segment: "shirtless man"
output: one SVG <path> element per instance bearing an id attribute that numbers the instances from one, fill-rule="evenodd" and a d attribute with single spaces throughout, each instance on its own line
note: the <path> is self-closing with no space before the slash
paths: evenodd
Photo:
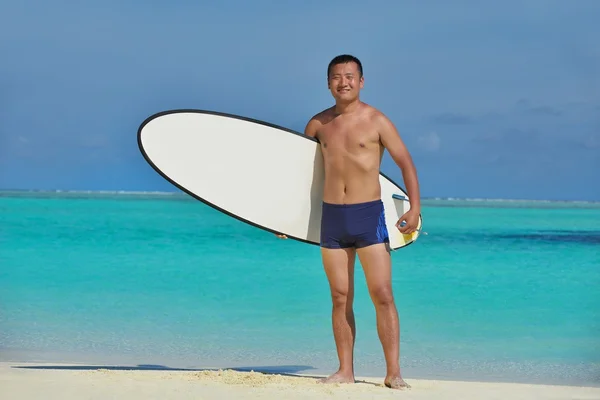
<path id="1" fill-rule="evenodd" d="M 391 121 L 378 110 L 362 102 L 359 95 L 364 83 L 361 61 L 351 55 L 342 55 L 334 58 L 328 66 L 328 87 L 335 100 L 335 105 L 313 116 L 305 127 L 305 135 L 317 138 L 321 145 L 325 172 L 320 243 L 323 264 L 330 287 L 332 299 L 332 324 L 339 361 L 339 370 L 327 378 L 323 382 L 354 382 L 353 354 L 355 338 L 355 325 L 353 309 L 355 259 L 357 254 L 363 267 L 370 296 L 375 307 L 378 333 L 383 349 L 387 370 L 384 384 L 391 388 L 404 388 L 410 386 L 402 379 L 399 362 L 399 320 L 391 285 L 391 259 L 380 191 L 379 176 L 381 159 L 386 148 L 401 170 L 411 204 L 410 209 L 395 225 L 402 232 L 408 234 L 417 229 L 420 212 L 419 187 L 415 166 L 408 151 Z"/>

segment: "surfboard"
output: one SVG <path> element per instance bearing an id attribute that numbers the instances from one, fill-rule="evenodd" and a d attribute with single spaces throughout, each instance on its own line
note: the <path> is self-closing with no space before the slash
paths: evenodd
<path id="1" fill-rule="evenodd" d="M 319 245 L 324 172 L 321 149 L 318 140 L 284 127 L 242 116 L 206 110 L 183 109 L 163 111 L 150 116 L 141 123 L 137 134 L 138 146 L 144 158 L 154 170 L 173 185 L 196 199 L 228 215 L 258 228 L 306 243 Z M 395 226 L 398 220 L 410 207 L 407 192 L 380 171 L 381 193 L 390 240 L 390 249 L 395 250 L 414 242 L 419 235 L 422 222 L 420 218 L 418 231 L 408 235 L 402 234 Z"/>

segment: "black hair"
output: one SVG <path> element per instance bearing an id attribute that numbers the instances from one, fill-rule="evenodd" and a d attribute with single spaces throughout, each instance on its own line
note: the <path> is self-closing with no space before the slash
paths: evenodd
<path id="1" fill-rule="evenodd" d="M 358 58 L 354 56 L 347 54 L 343 54 L 335 57 L 331 60 L 328 66 L 327 72 L 327 76 L 329 79 L 329 75 L 333 66 L 340 64 L 344 64 L 349 62 L 353 62 L 357 64 L 359 72 L 359 77 L 363 77 L 363 71 L 362 64 Z"/>

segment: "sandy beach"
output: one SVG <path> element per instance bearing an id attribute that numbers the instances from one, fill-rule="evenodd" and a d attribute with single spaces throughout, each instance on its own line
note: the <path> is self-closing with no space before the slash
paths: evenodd
<path id="1" fill-rule="evenodd" d="M 258 399 L 269 400 L 290 399 L 422 399 L 426 400 L 441 399 L 534 399 L 538 400 L 545 399 L 600 399 L 600 388 L 499 383 L 487 383 L 406 379 L 412 388 L 400 391 L 389 389 L 382 385 L 382 379 L 358 378 L 356 384 L 329 385 L 318 383 L 317 376 L 266 374 L 252 371 L 244 372 L 228 370 L 174 371 L 127 369 L 81 368 L 72 364 L 67 365 L 8 362 L 1 362 L 0 367 L 0 397 L 4 399 L 124 399 Z"/>

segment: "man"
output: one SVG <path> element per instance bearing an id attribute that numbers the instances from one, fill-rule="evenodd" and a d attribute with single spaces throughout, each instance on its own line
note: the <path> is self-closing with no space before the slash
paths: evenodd
<path id="1" fill-rule="evenodd" d="M 396 223 L 397 228 L 407 235 L 417 229 L 420 213 L 419 186 L 415 167 L 408 151 L 391 121 L 379 111 L 360 100 L 360 92 L 364 84 L 362 64 L 355 56 L 341 55 L 334 58 L 328 66 L 328 87 L 335 100 L 335 105 L 313 116 L 305 127 L 305 134 L 318 139 L 322 150 L 325 174 L 321 229 L 321 254 L 332 297 L 332 322 L 339 363 L 339 370 L 327 378 L 323 382 L 354 382 L 353 352 L 356 332 L 353 310 L 354 282 L 354 265 L 357 254 L 363 267 L 370 296 L 375 306 L 378 333 L 383 349 L 387 370 L 384 384 L 391 388 L 410 387 L 402 378 L 399 363 L 399 320 L 391 285 L 391 259 L 380 191 L 379 176 L 381 159 L 386 148 L 401 170 L 412 208 Z"/>

